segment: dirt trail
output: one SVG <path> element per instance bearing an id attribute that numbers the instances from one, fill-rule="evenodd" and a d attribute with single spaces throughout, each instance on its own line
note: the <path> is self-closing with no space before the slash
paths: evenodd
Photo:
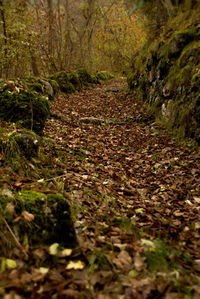
<path id="1" fill-rule="evenodd" d="M 29 249 L 29 260 L 18 257 L 18 269 L 10 269 L 0 274 L 0 287 L 5 287 L 0 290 L 0 297 L 13 299 L 16 294 L 22 298 L 77 298 L 112 299 L 199 298 L 200 294 L 200 247 L 200 226 L 199 215 L 200 193 L 200 160 L 199 151 L 191 148 L 189 144 L 180 145 L 156 124 L 143 105 L 128 92 L 125 79 L 114 79 L 107 83 L 87 88 L 79 93 L 66 96 L 60 96 L 51 103 L 52 116 L 46 124 L 45 135 L 48 146 L 40 154 L 41 162 L 33 161 L 29 180 L 25 177 L 17 178 L 14 187 L 20 186 L 47 193 L 61 193 L 70 200 L 75 225 L 80 244 L 80 248 L 64 259 L 49 255 L 49 251 L 43 248 Z M 82 120 L 87 117 L 88 121 Z"/>
<path id="2" fill-rule="evenodd" d="M 198 205 L 200 201 L 200 164 L 199 153 L 191 150 L 188 146 L 177 145 L 163 130 L 156 125 L 139 102 L 135 100 L 126 90 L 126 80 L 118 79 L 102 85 L 89 88 L 80 93 L 67 96 L 60 96 L 52 105 L 53 112 L 58 113 L 71 120 L 69 123 L 62 120 L 51 119 L 46 126 L 46 136 L 53 137 L 56 141 L 56 146 L 61 152 L 65 151 L 67 158 L 63 160 L 66 176 L 63 181 L 63 187 L 68 196 L 72 201 L 76 217 L 76 228 L 79 235 L 81 248 L 87 259 L 90 277 L 90 287 L 95 298 L 117 298 L 121 294 L 128 298 L 175 298 L 182 298 L 185 285 L 194 293 L 193 287 L 197 282 L 200 255 L 199 246 L 199 209 Z M 101 119 L 112 119 L 114 123 L 104 123 L 100 125 L 89 123 L 85 124 L 79 120 L 84 117 L 93 117 Z M 167 297 L 169 292 L 171 297 Z"/>

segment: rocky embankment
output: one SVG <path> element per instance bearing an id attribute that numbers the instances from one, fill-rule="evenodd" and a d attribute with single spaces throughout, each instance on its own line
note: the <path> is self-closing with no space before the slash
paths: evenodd
<path id="1" fill-rule="evenodd" d="M 130 89 L 135 91 L 142 99 L 150 105 L 151 109 L 161 121 L 162 121 L 180 137 L 188 137 L 193 138 L 200 144 L 200 41 L 199 10 L 186 12 L 179 15 L 170 22 L 160 38 L 152 42 L 151 45 L 143 49 L 142 53 L 133 61 L 133 71 L 128 78 L 128 82 Z"/>

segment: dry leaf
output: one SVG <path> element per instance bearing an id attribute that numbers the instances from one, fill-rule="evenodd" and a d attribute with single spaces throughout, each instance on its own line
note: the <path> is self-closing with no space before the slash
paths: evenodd
<path id="1" fill-rule="evenodd" d="M 21 215 L 26 221 L 30 222 L 34 220 L 35 216 L 32 214 L 26 211 L 23 211 L 21 214 Z"/>
<path id="2" fill-rule="evenodd" d="M 79 261 L 76 262 L 70 261 L 66 267 L 67 270 L 73 269 L 74 270 L 82 270 L 85 266 L 83 262 L 79 260 Z"/>

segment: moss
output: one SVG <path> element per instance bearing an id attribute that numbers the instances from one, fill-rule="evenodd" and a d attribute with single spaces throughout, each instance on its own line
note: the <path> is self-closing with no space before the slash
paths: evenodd
<path id="1" fill-rule="evenodd" d="M 178 14 L 177 17 L 170 21 L 159 38 L 143 48 L 138 56 L 133 58 L 132 67 L 133 71 L 127 78 L 128 84 L 130 89 L 134 89 L 138 96 L 148 103 L 153 111 L 159 117 L 163 114 L 165 123 L 175 131 L 181 137 L 190 137 L 194 138 L 200 142 L 200 86 L 200 74 L 199 76 L 200 63 L 199 59 L 200 55 L 200 43 L 199 8 L 188 12 Z M 171 101 L 170 105 L 167 104 Z"/>
<path id="2" fill-rule="evenodd" d="M 24 82 L 26 87 L 31 90 L 34 91 L 38 92 L 39 93 L 43 93 L 43 88 L 42 84 L 38 83 L 39 82 L 32 83 Z"/>
<path id="3" fill-rule="evenodd" d="M 29 130 L 23 130 L 13 131 L 10 126 L 6 126 L 6 130 L 0 132 L 0 147 L 1 161 L 1 165 L 5 166 L 7 165 L 17 172 L 21 172 L 27 169 L 27 160 L 30 160 L 38 155 L 38 152 L 40 144 L 40 137 L 33 132 Z M 10 129 L 10 133 L 8 133 L 7 129 L 11 128 Z"/>
<path id="4" fill-rule="evenodd" d="M 75 88 L 73 84 L 70 82 L 69 77 L 67 73 L 63 71 L 59 72 L 54 74 L 55 75 L 50 76 L 50 79 L 55 80 L 58 84 L 61 92 L 68 94 L 71 93 L 75 92 Z"/>
<path id="5" fill-rule="evenodd" d="M 50 83 L 52 87 L 54 92 L 54 96 L 56 96 L 59 92 L 60 91 L 59 84 L 55 81 L 57 80 L 53 80 L 45 78 L 45 80 L 49 82 Z"/>
<path id="6" fill-rule="evenodd" d="M 1 201 L 1 208 L 0 213 L 3 214 L 12 229 L 16 234 L 21 244 L 23 244 L 24 240 L 28 240 L 29 246 L 40 245 L 49 245 L 53 243 L 58 243 L 67 248 L 73 248 L 78 244 L 71 216 L 71 213 L 69 203 L 65 198 L 58 194 L 49 194 L 49 195 L 31 190 L 23 190 L 22 192 L 15 194 L 14 198 L 3 197 Z M 8 203 L 13 205 L 12 214 L 5 211 Z M 23 215 L 24 210 L 25 211 L 32 215 L 32 216 L 29 222 Z M 14 221 L 18 216 L 18 222 Z"/>
<path id="7" fill-rule="evenodd" d="M 183 89 L 185 85 L 190 84 L 191 77 L 193 68 L 191 65 L 187 65 L 183 68 L 179 68 L 175 65 L 168 74 L 165 80 L 167 82 L 171 82 L 172 85 L 174 90 L 177 89 L 177 94 L 182 94 Z"/>
<path id="8" fill-rule="evenodd" d="M 77 74 L 79 79 L 82 84 L 83 85 L 88 86 L 93 83 L 94 83 L 92 77 L 88 72 L 87 70 L 83 68 L 84 69 L 80 69 L 76 71 L 76 75 Z"/>
<path id="9" fill-rule="evenodd" d="M 127 77 L 127 82 L 130 89 L 133 89 L 138 86 L 138 73 L 136 72 L 132 73 L 130 73 Z"/>
<path id="10" fill-rule="evenodd" d="M 115 77 L 110 73 L 106 71 L 101 71 L 96 74 L 96 78 L 103 81 L 106 81 L 111 79 Z"/>
<path id="11" fill-rule="evenodd" d="M 198 63 L 199 63 L 200 51 L 200 41 L 194 41 L 190 43 L 189 43 L 183 50 L 177 62 L 179 67 L 183 67 L 187 64 L 189 63 L 195 65 Z"/>
<path id="12" fill-rule="evenodd" d="M 76 72 L 71 72 L 73 73 L 69 73 L 68 76 L 70 83 L 73 84 L 73 85 L 77 91 L 81 91 L 82 89 L 82 85 L 78 75 Z"/>
<path id="13" fill-rule="evenodd" d="M 7 121 L 17 122 L 23 127 L 34 130 L 37 134 L 41 135 L 47 118 L 50 112 L 50 108 L 49 103 L 46 97 L 40 95 L 32 91 L 28 90 L 24 90 L 15 86 L 11 86 L 5 83 L 4 87 L 1 89 L 0 98 L 0 118 L 1 118 Z"/>
<path id="14" fill-rule="evenodd" d="M 100 84 L 101 82 L 96 75 L 91 75 L 93 83 L 94 84 Z"/>

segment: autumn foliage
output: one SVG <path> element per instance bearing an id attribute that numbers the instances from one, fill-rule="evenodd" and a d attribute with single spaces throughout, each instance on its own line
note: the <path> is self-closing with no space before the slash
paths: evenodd
<path id="1" fill-rule="evenodd" d="M 126 71 L 129 66 L 132 55 L 143 45 L 146 36 L 143 28 L 144 24 L 144 17 L 139 11 L 130 17 L 128 11 L 122 0 L 110 1 L 98 0 L 82 1 L 62 0 L 58 1 L 50 0 L 31 1 L 26 0 L 8 1 L 0 1 L 1 12 L 0 16 L 1 20 L 0 33 L 0 57 L 1 61 L 0 72 L 0 77 L 14 77 L 47 75 L 62 70 L 73 70 L 81 67 L 85 67 L 90 71 L 94 71 L 106 69 L 117 72 Z"/>

